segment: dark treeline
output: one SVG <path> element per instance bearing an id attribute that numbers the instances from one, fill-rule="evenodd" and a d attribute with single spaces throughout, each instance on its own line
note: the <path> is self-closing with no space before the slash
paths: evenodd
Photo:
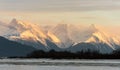
<path id="1" fill-rule="evenodd" d="M 45 52 L 41 50 L 37 50 L 39 51 L 35 51 L 27 55 L 25 58 L 45 58 L 58 59 L 120 59 L 120 50 L 114 51 L 112 52 L 114 53 L 108 54 L 102 54 L 96 51 L 92 52 L 89 51 L 89 50 L 86 52 L 80 51 L 82 52 L 73 53 L 65 51 L 57 52 L 59 51 L 52 50 L 48 52 Z"/>

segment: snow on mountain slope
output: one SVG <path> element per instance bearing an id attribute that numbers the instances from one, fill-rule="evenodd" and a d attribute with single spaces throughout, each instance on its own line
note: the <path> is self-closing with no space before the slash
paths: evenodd
<path id="1" fill-rule="evenodd" d="M 92 51 L 93 49 L 101 52 L 107 53 L 117 49 L 120 48 L 120 38 L 118 38 L 115 36 L 110 35 L 112 34 L 108 34 L 102 30 L 98 28 L 94 25 L 93 24 L 88 28 L 85 27 L 80 25 L 64 24 L 59 24 L 55 26 L 50 26 L 45 27 L 48 29 L 44 29 L 39 26 L 35 24 L 30 23 L 16 20 L 17 19 L 13 19 L 9 25 L 4 25 L 1 23 L 0 25 L 2 26 L 1 29 L 7 29 L 0 34 L 0 35 L 5 37 L 11 40 L 12 40 L 25 44 L 33 46 L 39 49 L 53 49 L 55 48 L 59 50 L 60 49 L 67 49 L 71 48 L 70 51 L 78 51 L 91 49 Z"/>
<path id="2" fill-rule="evenodd" d="M 52 33 L 48 31 L 47 34 L 50 40 L 55 43 L 60 43 L 61 41 Z"/>
<path id="3" fill-rule="evenodd" d="M 57 46 L 61 48 L 66 48 L 71 46 L 73 43 L 73 42 L 70 37 L 68 25 L 66 24 L 59 24 L 52 29 L 49 31 L 52 32 L 61 42 L 62 43 Z"/>
<path id="4" fill-rule="evenodd" d="M 61 39 L 62 45 L 58 45 L 66 48 L 71 46 L 74 44 L 75 44 L 86 41 L 89 37 L 90 38 L 95 29 L 94 30 L 94 25 L 91 26 L 88 31 L 87 31 L 85 26 L 80 25 L 66 24 L 58 24 L 54 27 L 50 27 L 52 28 L 47 31 L 49 31 L 53 33 L 53 34 L 57 36 L 58 39 L 59 37 L 60 41 Z"/>
<path id="5" fill-rule="evenodd" d="M 89 38 L 85 37 L 88 36 L 86 34 L 88 33 L 85 33 L 86 27 L 82 25 L 78 25 L 68 24 L 68 28 L 69 36 L 70 37 L 72 41 L 77 42 L 82 42 L 87 40 Z"/>
<path id="6" fill-rule="evenodd" d="M 107 32 L 100 31 L 100 30 L 96 28 L 97 30 L 96 31 L 92 33 L 91 37 L 85 42 L 90 43 L 104 43 L 108 45 L 110 46 L 108 47 L 111 47 L 114 51 L 116 49 L 116 45 L 120 45 L 120 40 L 118 38 L 114 37 L 109 34 L 105 33 Z"/>
<path id="7" fill-rule="evenodd" d="M 14 18 L 11 22 L 9 27 L 13 29 L 13 33 L 10 33 L 13 35 L 9 36 L 11 40 L 12 39 L 16 38 L 24 40 L 32 41 L 36 42 L 39 41 L 43 44 L 46 45 L 45 40 L 47 37 L 41 29 L 34 25 L 20 21 L 18 21 L 15 19 Z M 17 34 L 19 35 L 14 35 Z"/>
<path id="8" fill-rule="evenodd" d="M 67 38 L 64 36 L 66 36 L 70 35 L 69 36 L 69 40 L 70 39 L 75 42 L 80 42 L 88 40 L 87 39 L 84 32 L 85 32 L 86 27 L 81 25 L 65 24 L 58 24 L 55 26 L 44 26 L 44 30 L 45 28 L 46 30 L 54 33 L 55 35 L 64 39 Z M 65 37 L 66 38 L 64 38 L 62 37 Z"/>
<path id="9" fill-rule="evenodd" d="M 87 50 L 88 52 L 88 50 L 95 51 L 99 51 L 101 53 L 111 53 L 112 51 L 117 49 L 120 48 L 120 39 L 116 37 L 112 36 L 111 35 L 107 33 L 102 30 L 102 31 L 99 29 L 94 26 L 96 25 L 91 25 L 86 32 L 86 35 L 89 35 L 87 36 L 88 38 L 86 41 L 75 44 L 73 46 L 71 52 L 73 49 L 75 53 L 75 51 L 83 50 L 83 51 Z"/>
<path id="10" fill-rule="evenodd" d="M 39 49 L 39 47 L 40 49 L 42 45 L 43 48 L 47 48 L 45 49 L 49 48 L 49 46 L 46 41 L 46 40 L 50 40 L 50 41 L 55 43 L 58 42 L 56 43 L 60 42 L 58 38 L 57 40 L 57 36 L 56 38 L 52 33 L 47 33 L 38 26 L 39 25 L 34 24 L 21 21 L 19 21 L 15 19 L 13 19 L 9 25 L 10 26 L 8 26 L 10 30 L 8 30 L 12 33 L 6 35 L 5 37 L 10 39 L 11 40 L 17 41 L 23 43 L 24 44 L 31 45 Z"/>

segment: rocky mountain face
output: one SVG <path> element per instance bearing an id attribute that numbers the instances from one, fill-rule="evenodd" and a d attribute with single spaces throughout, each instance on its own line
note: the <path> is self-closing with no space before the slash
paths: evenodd
<path id="1" fill-rule="evenodd" d="M 53 49 L 57 51 L 68 51 L 72 52 L 87 51 L 99 51 L 101 53 L 111 53 L 112 51 L 120 48 L 120 39 L 112 36 L 109 34 L 108 34 L 102 30 L 98 28 L 93 24 L 87 28 L 84 28 L 81 26 L 69 24 L 58 24 L 55 26 L 51 26 L 48 28 L 44 27 L 31 23 L 26 22 L 13 19 L 9 24 L 5 24 L 1 22 L 0 24 L 1 26 L 1 30 L 3 30 L 4 31 L 0 31 L 0 35 L 5 38 L 12 41 L 15 41 L 24 45 L 32 46 L 34 48 L 40 50 L 48 51 Z"/>

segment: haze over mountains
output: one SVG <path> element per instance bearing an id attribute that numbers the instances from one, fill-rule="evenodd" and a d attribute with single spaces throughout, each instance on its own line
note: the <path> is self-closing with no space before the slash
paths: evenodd
<path id="1" fill-rule="evenodd" d="M 102 30 L 98 28 L 93 24 L 88 27 L 89 28 L 84 28 L 81 26 L 79 26 L 71 24 L 58 24 L 54 26 L 39 26 L 39 25 L 26 22 L 13 19 L 10 23 L 6 23 L 0 22 L 0 36 L 1 36 L 5 38 L 9 40 L 7 41 L 14 41 L 22 45 L 27 45 L 31 48 L 33 48 L 33 50 L 26 50 L 25 55 L 27 51 L 40 50 L 49 51 L 53 49 L 53 50 L 60 51 L 68 51 L 73 52 L 86 51 L 90 50 L 91 51 L 99 51 L 99 52 L 104 54 L 105 53 L 111 53 L 111 52 L 120 48 L 120 39 L 115 36 L 115 37 L 109 34 L 108 34 Z M 0 42 L 0 51 L 3 46 L 4 46 L 2 42 Z M 17 49 L 18 46 L 16 44 L 15 48 Z M 7 48 L 5 49 L 9 49 L 10 44 Z M 1 53 L 5 53 L 4 50 L 2 50 L 3 52 Z M 13 46 L 13 51 L 15 51 Z M 4 44 L 8 44 L 7 42 Z M 19 46 L 18 50 L 20 48 Z M 23 47 L 25 46 L 20 46 Z M 22 53 L 22 48 L 21 51 Z"/>

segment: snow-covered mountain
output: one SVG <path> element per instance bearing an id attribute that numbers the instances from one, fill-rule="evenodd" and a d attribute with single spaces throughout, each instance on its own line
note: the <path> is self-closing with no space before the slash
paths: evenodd
<path id="1" fill-rule="evenodd" d="M 74 48 L 74 53 L 76 49 L 76 51 L 80 51 L 78 49 L 82 50 L 86 51 L 84 50 L 98 51 L 101 53 L 111 53 L 112 51 L 117 49 L 120 48 L 120 39 L 112 36 L 111 35 L 106 33 L 107 32 L 102 31 L 99 29 L 94 26 L 96 25 L 91 25 L 88 29 L 86 34 L 89 35 L 86 37 L 89 37 L 87 40 L 81 43 L 78 43 L 74 45 L 73 46 L 72 51 Z"/>
<path id="2" fill-rule="evenodd" d="M 116 49 L 116 46 L 114 45 L 120 45 L 120 41 L 119 38 L 113 36 L 107 33 L 100 30 L 96 28 L 97 30 L 91 34 L 93 35 L 85 42 L 94 43 L 105 43 L 109 45 L 112 49 Z"/>
<path id="3" fill-rule="evenodd" d="M 44 32 L 39 27 L 37 27 L 37 25 L 33 25 L 22 21 L 18 21 L 16 19 L 13 19 L 10 24 L 9 24 L 10 26 L 8 26 L 14 30 L 12 31 L 13 33 L 11 33 L 12 35 L 10 36 L 10 39 L 14 39 L 14 38 L 17 39 L 18 38 L 19 39 L 19 38 L 23 40 L 35 41 L 34 42 L 40 41 L 42 44 L 46 45 L 46 43 L 45 43 L 45 39 L 47 39 L 47 37 Z M 14 35 L 14 34 L 17 34 L 17 35 Z M 14 36 L 13 35 L 14 35 Z"/>
<path id="4" fill-rule="evenodd" d="M 13 19 L 9 24 L 9 25 L 6 27 L 10 29 L 7 30 L 7 34 L 4 35 L 4 37 L 9 39 L 10 40 L 16 41 L 22 43 L 22 44 L 26 44 L 32 46 L 33 46 L 38 49 L 47 50 L 51 49 L 50 48 L 50 45 L 53 44 L 54 44 L 55 47 L 57 43 L 58 45 L 60 42 L 58 38 L 53 34 L 50 32 L 46 32 L 40 28 L 41 27 L 35 24 L 30 23 L 16 20 L 17 19 Z"/>
<path id="5" fill-rule="evenodd" d="M 70 38 L 69 31 L 69 26 L 66 24 L 59 24 L 57 25 L 49 31 L 52 32 L 61 42 L 60 46 L 59 44 L 58 46 L 62 48 L 66 48 L 71 46 L 73 43 L 72 39 Z"/>
<path id="6" fill-rule="evenodd" d="M 90 50 L 93 51 L 99 51 L 101 53 L 111 53 L 112 51 L 117 49 L 120 48 L 120 39 L 116 37 L 115 37 L 108 33 L 98 28 L 93 24 L 87 28 L 82 28 L 82 26 L 78 26 L 69 24 L 58 24 L 57 26 L 52 28 L 51 32 L 57 36 L 61 41 L 64 45 L 65 46 L 61 45 L 64 47 L 65 47 L 71 51 L 72 52 L 82 51 L 82 50 L 86 51 Z"/>
<path id="7" fill-rule="evenodd" d="M 65 50 L 73 52 L 84 51 L 89 51 L 87 50 L 94 51 L 99 51 L 101 53 L 111 53 L 112 51 L 117 49 L 120 48 L 120 39 L 115 36 L 115 37 L 110 34 L 109 34 L 98 28 L 94 24 L 90 25 L 92 26 L 86 27 L 80 25 L 66 24 L 58 24 L 55 26 L 48 26 L 42 27 L 38 25 L 14 19 L 8 24 L 4 24 L 3 22 L 0 23 L 1 27 L 0 29 L 4 31 L 2 31 L 0 32 L 0 36 L 2 36 L 10 40 L 18 42 L 24 44 L 32 46 L 37 49 L 39 49 L 43 50 L 48 51 L 52 49 L 59 51 Z"/>
<path id="8" fill-rule="evenodd" d="M 84 29 L 85 26 L 80 25 L 66 24 L 57 24 L 57 25 L 53 27 L 49 26 L 50 28 L 47 30 L 53 33 L 58 39 L 59 37 L 59 41 L 60 40 L 62 44 L 57 46 L 65 48 L 72 46 L 73 44 L 86 41 L 91 35 L 92 31 L 91 33 L 87 33 L 90 31 L 87 32 L 85 28 Z"/>

